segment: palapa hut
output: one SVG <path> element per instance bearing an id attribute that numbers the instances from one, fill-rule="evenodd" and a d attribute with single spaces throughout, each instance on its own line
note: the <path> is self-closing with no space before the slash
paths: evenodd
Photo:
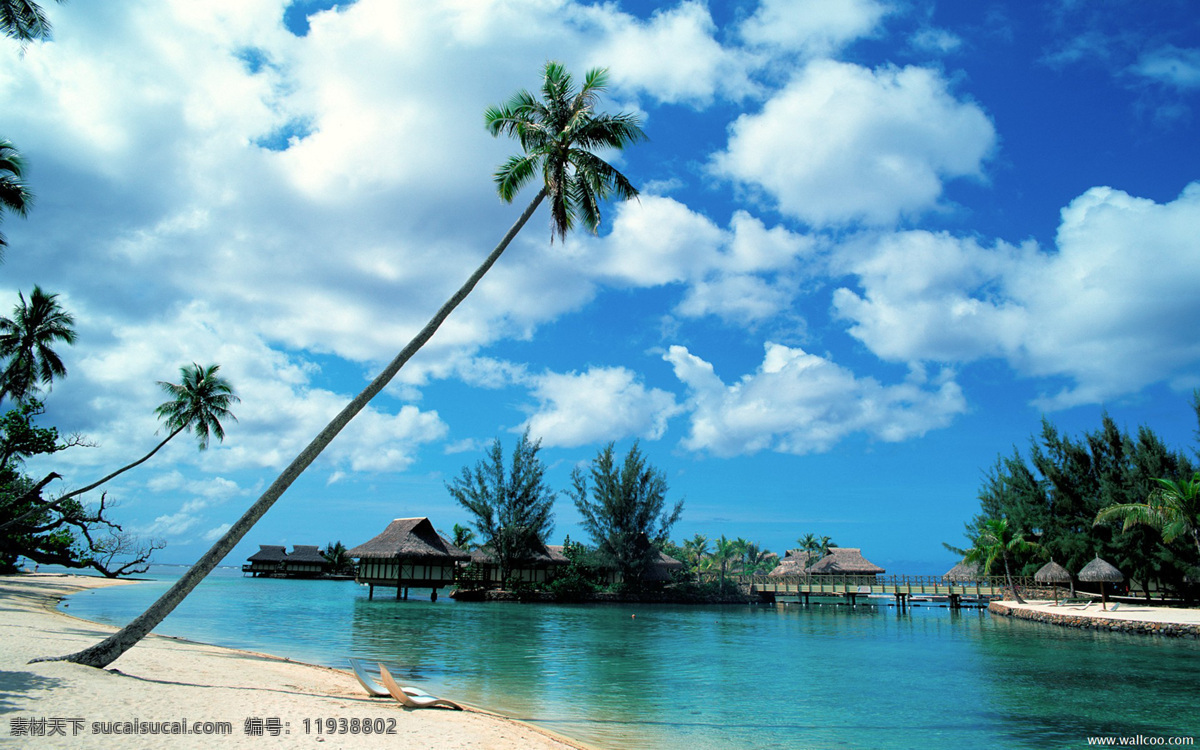
<path id="1" fill-rule="evenodd" d="M 684 563 L 658 550 L 655 558 L 650 564 L 643 575 L 642 580 L 646 582 L 671 582 L 675 573 L 684 569 Z"/>
<path id="2" fill-rule="evenodd" d="M 1046 584 L 1050 584 L 1054 590 L 1054 597 L 1055 605 L 1058 605 L 1058 587 L 1054 584 L 1063 583 L 1070 583 L 1071 579 L 1070 572 L 1052 560 L 1037 571 L 1034 576 L 1035 582 Z"/>
<path id="3" fill-rule="evenodd" d="M 1111 564 L 1096 556 L 1093 560 L 1086 565 L 1078 574 L 1078 578 L 1081 582 L 1100 583 L 1102 599 L 1102 608 L 1107 609 L 1107 590 L 1106 583 L 1117 583 L 1124 580 L 1123 574 Z"/>
<path id="4" fill-rule="evenodd" d="M 283 561 L 287 555 L 285 546 L 277 545 L 259 545 L 259 551 L 247 558 L 248 564 L 242 567 L 243 573 L 251 573 L 254 577 L 271 576 L 280 572 Z"/>
<path id="5" fill-rule="evenodd" d="M 318 547 L 313 545 L 293 545 L 293 551 L 282 560 L 281 571 L 286 577 L 307 578 L 320 577 L 328 573 L 331 567 L 329 562 L 320 552 Z"/>
<path id="6" fill-rule="evenodd" d="M 550 579 L 554 570 L 566 565 L 569 561 L 563 553 L 561 546 L 549 547 L 543 544 L 527 559 L 510 571 L 510 576 L 521 582 L 531 582 L 542 583 Z M 491 547 L 482 547 L 470 552 L 470 561 L 477 573 L 479 581 L 484 585 L 504 585 L 505 581 L 501 581 L 501 571 Z"/>
<path id="7" fill-rule="evenodd" d="M 840 575 L 873 576 L 885 573 L 884 569 L 868 561 L 862 556 L 860 548 L 849 548 L 831 547 L 828 555 L 807 568 L 807 573 L 814 575 Z"/>
<path id="8" fill-rule="evenodd" d="M 809 552 L 799 549 L 792 549 L 787 551 L 785 556 L 773 570 L 767 575 L 776 577 L 789 576 L 798 576 L 805 575 L 812 556 Z"/>
<path id="9" fill-rule="evenodd" d="M 978 564 L 972 563 L 960 562 L 948 571 L 942 576 L 942 580 L 947 582 L 954 583 L 974 582 L 980 580 L 982 576 Z"/>
<path id="10" fill-rule="evenodd" d="M 374 586 L 396 586 L 398 599 L 406 595 L 409 587 L 433 588 L 431 599 L 436 600 L 438 588 L 454 583 L 455 562 L 469 560 L 471 556 L 437 533 L 428 518 L 405 518 L 393 520 L 378 536 L 347 551 L 347 556 L 359 559 L 356 581 L 369 585 L 369 598 L 373 598 Z"/>

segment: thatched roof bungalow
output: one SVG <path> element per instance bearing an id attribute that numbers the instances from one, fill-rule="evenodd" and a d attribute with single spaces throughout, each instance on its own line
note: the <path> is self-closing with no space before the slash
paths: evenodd
<path id="1" fill-rule="evenodd" d="M 356 581 L 370 586 L 369 598 L 373 598 L 374 586 L 396 586 L 398 600 L 406 589 L 416 587 L 433 589 L 432 598 L 436 600 L 437 588 L 454 583 L 455 562 L 470 560 L 470 555 L 457 547 L 435 530 L 429 518 L 396 518 L 377 536 L 348 550 L 347 556 L 359 559 Z"/>
<path id="2" fill-rule="evenodd" d="M 269 576 L 280 572 L 282 564 L 287 555 L 285 546 L 279 545 L 260 545 L 259 551 L 247 558 L 248 564 L 242 567 L 243 573 L 251 573 L 254 577 Z"/>
<path id="3" fill-rule="evenodd" d="M 785 556 L 773 570 L 767 575 L 775 577 L 805 575 L 812 556 L 809 552 L 799 549 L 792 549 L 787 551 Z"/>
<path id="4" fill-rule="evenodd" d="M 868 561 L 862 556 L 860 548 L 849 548 L 831 547 L 827 556 L 809 566 L 807 572 L 814 575 L 843 575 L 872 576 L 886 573 L 884 569 Z"/>
<path id="5" fill-rule="evenodd" d="M 658 550 L 654 559 L 646 570 L 643 576 L 643 581 L 650 582 L 670 582 L 677 571 L 683 571 L 684 563 Z"/>
<path id="6" fill-rule="evenodd" d="M 541 545 L 530 558 L 510 571 L 510 575 L 520 581 L 541 583 L 547 581 L 555 569 L 566 565 L 569 561 L 563 553 L 561 546 L 553 547 Z M 493 550 L 489 547 L 482 547 L 470 552 L 470 561 L 477 573 L 478 579 L 484 586 L 502 585 L 500 566 L 494 556 Z"/>
<path id="7" fill-rule="evenodd" d="M 294 545 L 292 552 L 287 554 L 281 563 L 281 572 L 288 577 L 319 577 L 329 572 L 331 566 L 329 562 L 320 552 L 319 547 L 312 545 Z"/>

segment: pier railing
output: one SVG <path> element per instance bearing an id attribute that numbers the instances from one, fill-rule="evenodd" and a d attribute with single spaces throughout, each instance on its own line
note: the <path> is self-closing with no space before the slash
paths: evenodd
<path id="1" fill-rule="evenodd" d="M 795 575 L 789 576 L 740 575 L 726 577 L 732 582 L 760 595 L 790 596 L 799 595 L 862 595 L 992 597 L 1002 596 L 1009 584 L 1004 576 L 982 577 L 970 580 L 948 581 L 939 576 L 863 575 Z M 1020 590 L 1035 585 L 1031 577 L 1013 577 L 1013 584 Z"/>

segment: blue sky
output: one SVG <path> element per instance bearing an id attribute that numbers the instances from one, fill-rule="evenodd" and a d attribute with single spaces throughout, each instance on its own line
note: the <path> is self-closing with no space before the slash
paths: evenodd
<path id="1" fill-rule="evenodd" d="M 1072 434 L 1095 428 L 1104 410 L 1129 429 L 1148 423 L 1177 448 L 1195 447 L 1191 392 L 1200 385 L 1200 149 L 1200 22 L 1189 2 L 1018 3 L 755 1 L 702 4 L 359 0 L 332 10 L 320 2 L 143 0 L 139 2 L 48 4 L 55 41 L 0 49 L 0 131 L 26 154 L 37 203 L 27 219 L 5 218 L 4 310 L 37 282 L 77 315 L 80 341 L 65 353 L 70 375 L 49 394 L 47 421 L 93 442 L 30 468 L 62 472 L 67 490 L 141 455 L 156 442 L 157 385 L 188 362 L 219 363 L 242 397 L 225 442 L 202 453 L 182 439 L 108 489 L 127 528 L 169 542 L 159 561 L 192 562 L 461 282 L 499 239 L 532 193 L 507 206 L 495 197 L 490 173 L 515 147 L 484 132 L 482 110 L 521 88 L 536 88 L 544 61 L 611 69 L 609 109 L 641 112 L 650 141 L 614 158 L 642 190 L 641 201 L 608 206 L 600 234 L 551 243 L 544 209 L 430 344 L 266 516 L 226 562 L 239 563 L 259 545 L 366 541 L 395 517 L 428 515 L 441 530 L 467 520 L 443 486 L 498 436 L 509 446 L 526 427 L 540 440 L 556 487 L 609 440 L 623 453 L 636 439 L 686 506 L 673 537 L 740 535 L 781 553 L 803 533 L 827 534 L 894 572 L 938 572 L 954 562 L 940 542 L 959 542 L 985 469 L 1036 431 L 1043 414 Z M 561 495 L 553 541 L 580 536 L 575 509 Z"/>

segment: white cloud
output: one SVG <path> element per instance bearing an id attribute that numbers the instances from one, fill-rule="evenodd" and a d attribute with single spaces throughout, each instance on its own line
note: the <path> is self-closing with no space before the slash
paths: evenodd
<path id="1" fill-rule="evenodd" d="M 215 527 L 204 533 L 202 538 L 207 542 L 211 543 L 214 542 L 221 537 L 231 528 L 231 524 L 227 523 L 223 523 Z"/>
<path id="2" fill-rule="evenodd" d="M 836 225 L 854 221 L 885 225 L 936 207 L 946 179 L 982 176 L 982 165 L 997 139 L 989 118 L 976 104 L 955 99 L 944 79 L 935 71 L 918 67 L 868 69 L 857 65 L 823 60 L 810 63 L 757 113 L 741 115 L 731 126 L 727 149 L 714 156 L 710 169 L 717 175 L 764 191 L 782 211 L 817 226 Z"/>
<path id="3" fill-rule="evenodd" d="M 883 441 L 901 441 L 947 425 L 967 407 L 960 388 L 946 372 L 933 383 L 927 383 L 920 370 L 914 370 L 906 383 L 885 386 L 873 378 L 860 378 L 829 360 L 801 350 L 767 342 L 762 366 L 727 386 L 715 372 L 712 365 L 680 346 L 672 346 L 664 357 L 690 392 L 687 408 L 691 409 L 691 430 L 683 445 L 689 449 L 724 456 L 751 454 L 766 450 L 798 454 L 827 451 L 840 441 L 860 432 Z"/>
<path id="4" fill-rule="evenodd" d="M 917 232 L 877 238 L 842 257 L 843 270 L 858 277 L 862 293 L 843 288 L 834 293 L 836 313 L 853 323 L 849 331 L 879 356 L 892 361 L 967 362 L 983 358 L 1002 358 L 1027 377 L 1066 377 L 1072 385 L 1037 402 L 1046 409 L 1113 399 L 1163 381 L 1182 387 L 1196 386 L 1195 367 L 1200 361 L 1200 346 L 1187 323 L 1200 317 L 1200 255 L 1196 251 L 1196 237 L 1200 235 L 1200 183 L 1193 183 L 1175 200 L 1163 205 L 1106 187 L 1090 189 L 1063 209 L 1055 253 L 1040 252 L 1033 245 L 984 247 L 971 239 Z"/>
<path id="5" fill-rule="evenodd" d="M 627 15 L 613 13 L 611 7 L 599 6 L 593 16 L 604 28 L 603 40 L 591 52 L 592 66 L 607 67 L 614 82 L 631 89 L 644 91 L 664 102 L 706 104 L 718 93 L 725 93 L 736 98 L 752 89 L 745 73 L 745 64 L 736 52 L 721 45 L 714 37 L 716 27 L 706 6 L 693 0 L 685 0 L 678 5 L 655 11 L 649 20 L 641 21 Z"/>
<path id="6" fill-rule="evenodd" d="M 1136 64 L 1131 67 L 1131 73 L 1183 90 L 1200 88 L 1200 49 L 1184 49 L 1168 46 L 1143 53 Z"/>
<path id="7" fill-rule="evenodd" d="M 830 55 L 856 39 L 872 34 L 889 10 L 888 6 L 875 0 L 842 0 L 838 2 L 823 0 L 763 0 L 757 9 L 739 28 L 741 37 L 748 43 L 802 52 L 811 57 Z"/>
<path id="8" fill-rule="evenodd" d="M 657 388 L 647 388 L 635 373 L 624 367 L 605 368 L 590 368 L 582 373 L 548 373 L 533 379 L 532 392 L 538 403 L 537 410 L 521 427 L 529 429 L 532 436 L 541 439 L 544 445 L 574 447 L 594 442 L 615 440 L 632 436 L 658 440 L 665 431 L 667 421 L 679 411 L 673 395 Z"/>

